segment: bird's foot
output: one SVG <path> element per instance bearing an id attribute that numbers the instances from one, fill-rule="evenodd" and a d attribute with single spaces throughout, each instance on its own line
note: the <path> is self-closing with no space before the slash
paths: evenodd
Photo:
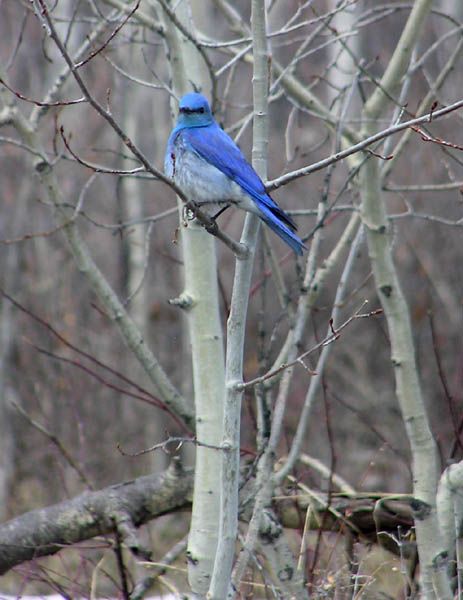
<path id="1" fill-rule="evenodd" d="M 231 206 L 229 205 L 231 204 L 227 203 L 214 215 L 210 218 L 214 221 L 217 221 L 215 220 Z"/>

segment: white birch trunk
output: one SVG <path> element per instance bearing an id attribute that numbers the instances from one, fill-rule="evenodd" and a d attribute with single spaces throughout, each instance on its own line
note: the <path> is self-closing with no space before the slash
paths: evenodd
<path id="1" fill-rule="evenodd" d="M 442 475 L 439 482 L 437 497 L 437 507 L 439 522 L 446 550 L 449 555 L 450 559 L 455 558 L 457 537 L 461 537 L 461 531 L 463 520 L 463 461 L 449 466 Z M 457 566 L 461 568 L 460 561 Z"/>
<path id="2" fill-rule="evenodd" d="M 243 379 L 243 367 L 244 345 L 248 302 L 259 224 L 257 215 L 247 214 L 241 242 L 248 247 L 249 252 L 247 257 L 236 262 L 230 313 L 227 326 L 226 385 L 224 404 L 224 422 L 222 446 L 224 450 L 221 471 L 221 493 L 220 538 L 215 561 L 213 576 L 208 596 L 212 600 L 223 600 L 228 594 L 235 595 L 230 585 L 238 525 L 238 494 L 240 471 L 239 467 L 240 437 L 240 420 L 241 404 L 243 392 L 238 387 Z M 252 0 L 252 13 L 253 50 L 254 58 L 253 83 L 254 116 L 253 123 L 253 165 L 264 181 L 267 174 L 268 117 L 267 111 L 268 97 L 268 55 L 266 35 L 265 0 Z"/>
<path id="3" fill-rule="evenodd" d="M 185 271 L 185 287 L 181 296 L 187 313 L 192 356 L 196 420 L 196 434 L 198 441 L 210 445 L 219 446 L 222 436 L 222 401 L 225 384 L 224 365 L 223 334 L 220 318 L 215 240 L 194 220 L 181 225 L 184 267 Z M 196 450 L 195 478 L 192 513 L 188 546 L 188 574 L 190 586 L 195 593 L 204 595 L 209 587 L 218 540 L 220 489 L 220 450 L 198 446 Z M 198 52 L 192 43 L 185 39 L 166 14 L 165 17 L 174 92 L 179 96 L 191 90 L 193 83 L 205 91 L 206 75 Z M 175 14 L 190 32 L 194 31 L 189 3 L 184 2 L 176 10 Z M 180 219 L 183 223 L 183 204 L 179 204 Z"/>
<path id="4" fill-rule="evenodd" d="M 429 424 L 417 369 L 411 326 L 407 304 L 401 289 L 394 263 L 387 216 L 381 194 L 380 175 L 377 158 L 371 156 L 361 170 L 361 213 L 367 236 L 368 248 L 378 294 L 386 316 L 391 344 L 391 358 L 395 376 L 397 395 L 412 452 L 413 492 L 417 502 L 415 510 L 415 523 L 420 564 L 423 599 L 451 600 L 452 596 L 446 570 L 444 546 L 436 515 L 436 493 L 439 468 L 435 443 Z M 374 123 L 389 107 L 389 96 L 396 96 L 407 70 L 412 51 L 419 37 L 432 4 L 431 0 L 416 0 L 394 53 L 380 83 L 366 104 L 363 115 L 364 121 L 363 138 L 374 132 Z"/>

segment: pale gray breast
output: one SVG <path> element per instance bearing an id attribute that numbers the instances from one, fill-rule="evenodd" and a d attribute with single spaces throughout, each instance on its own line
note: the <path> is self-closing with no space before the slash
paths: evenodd
<path id="1" fill-rule="evenodd" d="M 236 183 L 218 169 L 209 163 L 185 145 L 180 132 L 175 141 L 174 148 L 174 157 L 169 157 L 169 164 L 165 166 L 166 172 L 184 192 L 188 198 L 199 204 L 208 204 L 211 214 L 226 203 L 234 203 L 244 210 L 260 214 L 255 204 L 247 193 Z"/>

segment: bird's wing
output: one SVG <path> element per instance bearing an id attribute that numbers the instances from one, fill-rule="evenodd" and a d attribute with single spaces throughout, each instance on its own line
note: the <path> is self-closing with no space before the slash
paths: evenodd
<path id="1" fill-rule="evenodd" d="M 256 202 L 257 206 L 261 203 L 269 209 L 275 216 L 283 221 L 292 229 L 296 229 L 296 224 L 274 201 L 266 192 L 263 182 L 253 168 L 247 161 L 239 148 L 233 141 L 217 124 L 215 123 L 205 127 L 186 128 L 182 132 L 184 140 L 191 148 L 195 152 L 205 160 L 214 166 L 243 188 Z"/>
<path id="2" fill-rule="evenodd" d="M 196 152 L 205 160 L 217 168 L 237 183 L 245 188 L 248 193 L 252 193 L 259 195 L 265 194 L 264 186 L 260 178 L 246 159 L 234 141 L 215 123 L 205 127 L 198 127 L 186 129 L 182 132 L 185 140 L 191 147 Z"/>

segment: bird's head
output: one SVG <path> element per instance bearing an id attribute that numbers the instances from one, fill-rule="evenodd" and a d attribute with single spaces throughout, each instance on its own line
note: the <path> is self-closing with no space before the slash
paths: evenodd
<path id="1" fill-rule="evenodd" d="M 201 127 L 210 124 L 213 120 L 209 104 L 206 98 L 201 94 L 194 92 L 184 95 L 181 99 L 179 105 L 179 112 L 177 124 L 184 127 Z"/>

